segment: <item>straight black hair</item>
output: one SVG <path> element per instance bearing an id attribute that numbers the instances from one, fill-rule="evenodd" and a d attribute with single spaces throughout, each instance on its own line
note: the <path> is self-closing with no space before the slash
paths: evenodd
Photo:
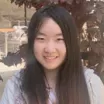
<path id="1" fill-rule="evenodd" d="M 34 13 L 31 19 L 28 30 L 28 51 L 27 53 L 28 55 L 26 63 L 26 67 L 23 74 L 22 75 L 22 89 L 27 96 L 28 96 L 29 104 L 47 104 L 48 97 L 48 93 L 46 89 L 45 80 L 45 74 L 42 67 L 38 61 L 35 58 L 33 50 L 33 46 L 35 38 L 39 29 L 43 22 L 44 21 L 48 18 L 50 18 L 54 20 L 60 27 L 62 31 L 66 47 L 66 58 L 63 64 L 58 73 L 57 79 L 56 90 L 57 104 L 91 104 L 90 101 L 88 90 L 85 77 L 84 75 L 84 71 L 82 67 L 80 53 L 80 51 L 77 37 L 78 37 L 77 29 L 74 21 L 70 13 L 65 9 L 56 4 L 53 4 L 43 7 Z"/>

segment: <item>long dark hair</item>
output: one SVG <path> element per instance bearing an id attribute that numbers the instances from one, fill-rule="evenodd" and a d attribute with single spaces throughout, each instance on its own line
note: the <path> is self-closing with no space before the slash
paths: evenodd
<path id="1" fill-rule="evenodd" d="M 45 74 L 41 66 L 37 61 L 35 58 L 34 54 L 33 49 L 34 40 L 39 29 L 44 20 L 44 19 L 51 18 L 59 25 L 62 31 L 65 42 L 67 52 L 66 53 L 66 57 L 65 61 L 63 65 L 60 69 L 58 73 L 57 80 L 56 88 L 57 104 L 90 104 L 90 100 L 89 96 L 86 82 L 85 78 L 84 73 L 81 62 L 80 53 L 77 36 L 77 30 L 73 19 L 70 13 L 65 9 L 55 4 L 51 4 L 51 5 L 44 7 L 39 10 L 33 15 L 29 25 L 28 32 L 28 52 L 26 64 L 26 70 L 25 68 L 24 73 L 22 76 L 22 89 L 26 94 L 30 103 L 31 104 L 47 104 L 48 94 L 45 83 L 44 78 L 45 80 Z"/>

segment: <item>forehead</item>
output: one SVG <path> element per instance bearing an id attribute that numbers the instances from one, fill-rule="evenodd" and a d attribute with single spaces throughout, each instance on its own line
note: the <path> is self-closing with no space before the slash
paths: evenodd
<path id="1" fill-rule="evenodd" d="M 62 35 L 62 33 L 61 29 L 57 23 L 52 19 L 51 18 L 48 18 L 44 19 L 41 26 L 40 27 L 39 32 L 41 36 L 43 34 L 51 36 L 58 35 Z M 42 33 L 42 34 L 41 35 L 41 33 Z"/>

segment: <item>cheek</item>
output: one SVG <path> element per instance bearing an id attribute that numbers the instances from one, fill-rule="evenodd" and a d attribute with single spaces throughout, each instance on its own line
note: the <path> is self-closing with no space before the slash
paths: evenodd
<path id="1" fill-rule="evenodd" d="M 34 42 L 34 54 L 38 52 L 38 47 L 37 49 L 38 45 Z"/>
<path id="2" fill-rule="evenodd" d="M 59 51 L 60 49 L 61 54 L 66 55 L 66 48 L 65 44 L 62 44 L 58 46 Z"/>
<path id="3" fill-rule="evenodd" d="M 42 44 L 40 44 L 36 42 L 34 42 L 34 54 L 37 55 L 41 53 L 42 53 L 43 49 L 43 48 Z"/>

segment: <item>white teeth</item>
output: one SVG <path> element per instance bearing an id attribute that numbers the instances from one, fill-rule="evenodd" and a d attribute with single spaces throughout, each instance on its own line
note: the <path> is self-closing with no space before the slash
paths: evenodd
<path id="1" fill-rule="evenodd" d="M 51 60 L 57 58 L 55 57 L 44 57 L 47 59 Z"/>

